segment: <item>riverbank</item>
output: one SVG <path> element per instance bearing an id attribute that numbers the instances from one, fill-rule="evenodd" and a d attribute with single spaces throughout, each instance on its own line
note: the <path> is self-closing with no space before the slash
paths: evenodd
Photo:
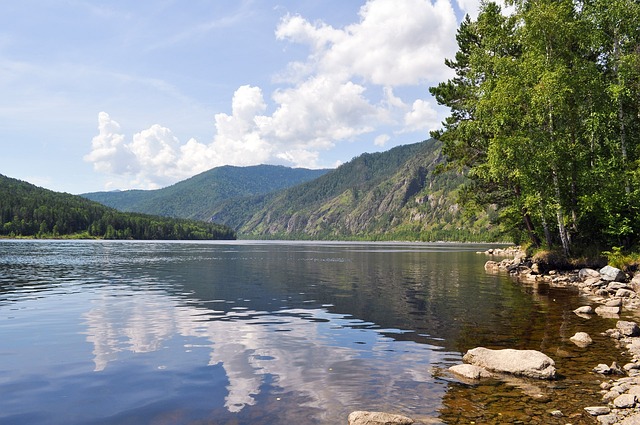
<path id="1" fill-rule="evenodd" d="M 585 406 L 585 411 L 594 417 L 597 422 L 604 425 L 640 425 L 640 328 L 636 322 L 627 319 L 634 318 L 640 309 L 640 274 L 630 276 L 611 266 L 606 266 L 598 270 L 585 268 L 568 271 L 553 270 L 545 271 L 516 247 L 489 250 L 482 253 L 491 256 L 507 257 L 486 261 L 485 270 L 490 273 L 506 272 L 524 283 L 537 284 L 543 283 L 553 287 L 574 288 L 586 296 L 589 302 L 573 312 L 586 320 L 592 315 L 599 315 L 606 318 L 617 319 L 616 327 L 605 332 L 614 342 L 616 349 L 625 349 L 632 360 L 622 366 L 613 363 L 609 365 L 603 363 L 594 365 L 593 372 L 601 376 L 602 404 L 597 406 Z M 581 332 L 570 338 L 577 344 L 589 344 L 591 339 L 587 333 Z"/>

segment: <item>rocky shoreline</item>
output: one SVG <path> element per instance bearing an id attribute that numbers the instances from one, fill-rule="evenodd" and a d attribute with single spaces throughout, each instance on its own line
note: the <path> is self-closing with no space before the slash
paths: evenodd
<path id="1" fill-rule="evenodd" d="M 553 287 L 575 288 L 588 298 L 589 303 L 574 310 L 574 314 L 586 319 L 595 315 L 618 320 L 615 327 L 603 333 L 612 338 L 617 349 L 625 349 L 632 359 L 622 367 L 614 362 L 610 365 L 602 364 L 594 365 L 593 373 L 601 375 L 602 403 L 596 406 L 585 406 L 584 410 L 601 425 L 640 425 L 640 328 L 636 322 L 620 319 L 621 314 L 629 315 L 640 310 L 640 273 L 630 276 L 611 266 L 606 266 L 597 270 L 586 268 L 568 271 L 554 270 L 544 271 L 542 266 L 526 256 L 517 246 L 484 251 L 480 253 L 501 258 L 497 261 L 492 259 L 485 263 L 485 270 L 490 273 L 505 272 L 526 283 L 543 283 Z M 479 347 L 469 351 L 464 357 L 465 363 L 451 367 L 451 372 L 465 380 L 476 381 L 489 378 L 496 374 L 510 374 L 552 380 L 555 373 L 553 360 L 541 353 L 533 350 L 491 350 Z M 354 412 L 349 418 L 349 425 L 414 424 L 420 423 L 408 417 L 378 412 Z M 575 344 L 584 348 L 593 342 L 587 332 L 578 332 L 570 339 Z M 514 364 L 529 362 L 533 358 L 538 360 L 529 369 L 513 368 Z M 554 417 L 563 417 L 562 411 L 552 411 Z M 477 353 L 482 353 L 484 358 L 479 361 Z M 549 372 L 541 375 L 541 369 Z M 513 362 L 514 357 L 521 359 Z"/>
<path id="2" fill-rule="evenodd" d="M 620 314 L 638 311 L 640 307 L 640 273 L 630 276 L 618 269 L 608 265 L 598 270 L 583 268 L 578 270 L 564 271 L 550 270 L 544 273 L 541 266 L 525 256 L 518 247 L 485 251 L 486 255 L 509 256 L 498 261 L 490 260 L 485 263 L 486 272 L 495 272 L 504 271 L 526 282 L 538 283 L 542 282 L 555 287 L 574 287 L 589 298 L 590 303 L 575 310 L 575 314 L 587 318 L 591 315 L 596 314 L 607 318 L 620 319 Z M 613 339 L 617 348 L 625 349 L 631 357 L 631 361 L 621 367 L 615 363 L 594 365 L 594 372 L 602 375 L 602 404 L 597 406 L 586 406 L 585 411 L 596 418 L 598 423 L 605 425 L 640 425 L 640 328 L 636 322 L 625 320 L 618 320 L 615 328 L 608 330 L 604 333 Z M 591 338 L 586 332 L 579 332 L 570 339 L 577 345 L 588 346 L 591 342 Z"/>

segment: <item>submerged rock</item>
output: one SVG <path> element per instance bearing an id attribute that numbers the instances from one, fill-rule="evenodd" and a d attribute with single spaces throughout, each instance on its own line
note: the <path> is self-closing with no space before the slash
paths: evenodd
<path id="1" fill-rule="evenodd" d="M 577 332 L 574 336 L 570 338 L 571 341 L 578 346 L 583 348 L 589 345 L 593 342 L 592 338 L 585 332 Z"/>
<path id="2" fill-rule="evenodd" d="M 414 420 L 405 416 L 381 412 L 355 411 L 348 416 L 348 425 L 391 425 L 395 424 L 402 425 L 409 425 L 414 424 Z"/>
<path id="3" fill-rule="evenodd" d="M 462 377 L 467 379 L 476 380 L 486 378 L 490 378 L 491 374 L 487 370 L 482 367 L 474 365 L 468 364 L 459 364 L 449 368 L 450 371 Z"/>
<path id="4" fill-rule="evenodd" d="M 593 308 L 591 306 L 585 305 L 587 306 L 581 306 L 574 310 L 574 313 L 579 314 L 593 314 L 594 312 Z"/>
<path id="5" fill-rule="evenodd" d="M 543 353 L 535 350 L 526 350 L 504 349 L 494 350 L 482 347 L 478 347 L 468 351 L 463 357 L 464 361 L 473 365 L 479 366 L 491 371 L 505 373 L 539 379 L 554 379 L 556 375 L 555 362 L 549 357 Z"/>

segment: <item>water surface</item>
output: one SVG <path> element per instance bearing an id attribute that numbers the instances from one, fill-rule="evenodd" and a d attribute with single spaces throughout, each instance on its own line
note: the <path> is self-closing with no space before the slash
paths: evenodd
<path id="1" fill-rule="evenodd" d="M 561 409 L 575 423 L 594 423 L 582 413 L 582 407 L 599 402 L 598 377 L 589 371 L 599 362 L 625 361 L 598 332 L 616 324 L 610 319 L 583 319 L 570 312 L 585 301 L 572 291 L 518 285 L 507 276 L 484 273 L 485 257 L 474 252 L 484 248 L 474 245 L 432 244 L 233 242 L 4 241 L 0 246 L 0 424 L 275 424 L 280 423 L 339 424 L 354 410 L 383 410 L 405 414 L 429 423 L 511 423 L 515 422 L 568 423 L 550 416 L 547 411 Z M 460 363 L 465 350 L 477 346 L 531 348 L 543 351 L 555 359 L 562 379 L 549 383 L 515 380 L 466 385 L 445 372 L 449 366 Z M 576 331 L 588 331 L 597 343 L 582 350 L 568 340 Z"/>

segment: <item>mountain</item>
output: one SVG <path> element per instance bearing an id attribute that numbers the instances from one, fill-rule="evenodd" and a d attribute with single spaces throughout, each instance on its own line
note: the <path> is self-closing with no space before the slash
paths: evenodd
<path id="1" fill-rule="evenodd" d="M 71 237 L 119 239 L 235 239 L 235 233 L 230 228 L 216 224 L 190 220 L 151 216 L 142 214 L 124 213 L 79 196 L 56 192 L 35 186 L 29 183 L 0 175 L 0 236 L 19 237 Z"/>
<path id="2" fill-rule="evenodd" d="M 500 239 L 496 227 L 491 224 L 490 216 L 497 214 L 492 208 L 484 211 L 463 213 L 457 202 L 460 187 L 466 180 L 464 176 L 453 171 L 437 172 L 444 159 L 441 152 L 441 143 L 432 139 L 420 143 L 400 146 L 383 153 L 366 153 L 314 180 L 275 193 L 224 202 L 211 212 L 210 220 L 223 223 L 237 230 L 242 237 L 320 239 L 419 240 L 491 241 Z"/>
<path id="3" fill-rule="evenodd" d="M 318 178 L 329 171 L 325 169 L 316 170 L 269 165 L 260 165 L 245 167 L 225 166 L 214 168 L 168 187 L 156 190 L 134 190 L 115 192 L 99 192 L 83 194 L 84 197 L 122 211 L 137 212 L 172 217 L 177 217 L 203 220 L 209 218 L 211 214 L 222 202 L 250 196 L 261 195 L 276 191 Z"/>

